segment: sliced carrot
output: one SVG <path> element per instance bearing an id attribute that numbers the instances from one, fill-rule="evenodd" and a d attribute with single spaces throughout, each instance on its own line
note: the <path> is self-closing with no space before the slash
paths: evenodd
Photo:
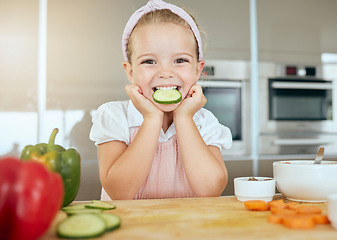
<path id="1" fill-rule="evenodd" d="M 294 229 L 310 229 L 315 228 L 315 223 L 313 217 L 309 215 L 294 215 L 292 216 L 288 216 L 284 217 L 282 222 L 284 226 Z"/>
<path id="2" fill-rule="evenodd" d="M 277 204 L 283 204 L 284 202 L 284 200 L 283 199 L 279 199 L 277 200 L 273 200 L 267 203 L 270 205 Z"/>
<path id="3" fill-rule="evenodd" d="M 272 214 L 268 215 L 268 222 L 274 224 L 282 224 L 288 228 L 297 229 L 310 229 L 315 228 L 315 224 L 326 224 L 330 222 L 327 215 L 323 215 L 320 207 L 312 205 L 299 205 L 294 202 L 289 202 L 285 203 L 282 199 L 278 200 L 274 200 L 268 203 L 258 200 L 247 201 L 244 203 L 246 208 L 251 210 L 260 211 L 265 211 L 270 210 Z"/>
<path id="4" fill-rule="evenodd" d="M 284 202 L 284 200 L 281 199 L 277 200 L 273 200 L 267 204 L 271 207 L 269 208 L 278 208 L 295 209 L 297 207 L 297 203 L 293 202 Z"/>
<path id="5" fill-rule="evenodd" d="M 271 208 L 270 210 L 272 214 L 286 216 L 291 215 L 295 215 L 298 213 L 294 210 L 289 209 L 275 208 Z"/>
<path id="6" fill-rule="evenodd" d="M 278 224 L 282 223 L 283 219 L 283 216 L 279 215 L 271 214 L 268 216 L 268 221 L 269 223 Z"/>
<path id="7" fill-rule="evenodd" d="M 315 223 L 318 224 L 326 224 L 330 223 L 329 219 L 327 215 L 319 214 L 314 214 L 313 217 Z"/>
<path id="8" fill-rule="evenodd" d="M 297 203 L 293 202 L 284 203 L 286 204 L 286 207 L 287 209 L 296 210 L 297 206 L 298 207 Z"/>
<path id="9" fill-rule="evenodd" d="M 297 206 L 296 210 L 298 214 L 321 214 L 322 210 L 322 209 L 317 206 L 311 205 L 300 205 L 302 206 Z"/>
<path id="10" fill-rule="evenodd" d="M 257 211 L 265 211 L 269 210 L 269 206 L 268 205 L 265 201 L 259 200 L 250 200 L 245 202 L 244 203 L 245 207 L 250 210 Z"/>
<path id="11" fill-rule="evenodd" d="M 271 207 L 269 208 L 286 208 L 286 203 L 281 199 L 279 200 L 273 200 L 267 204 Z"/>

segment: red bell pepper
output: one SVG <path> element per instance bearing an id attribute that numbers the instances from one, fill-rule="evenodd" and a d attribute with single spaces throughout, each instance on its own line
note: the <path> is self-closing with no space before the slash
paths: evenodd
<path id="1" fill-rule="evenodd" d="M 0 240 L 34 240 L 41 236 L 48 228 L 53 219 L 62 205 L 64 192 L 62 178 L 58 173 L 51 172 L 44 166 L 40 163 L 36 162 L 23 162 L 15 158 L 0 159 Z"/>

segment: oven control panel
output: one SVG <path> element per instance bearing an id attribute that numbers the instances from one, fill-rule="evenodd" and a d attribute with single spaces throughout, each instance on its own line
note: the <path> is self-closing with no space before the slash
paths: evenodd
<path id="1" fill-rule="evenodd" d="M 276 68 L 276 76 L 280 76 L 297 77 L 318 77 L 318 78 L 322 77 L 322 69 L 320 66 L 304 65 L 278 65 Z"/>

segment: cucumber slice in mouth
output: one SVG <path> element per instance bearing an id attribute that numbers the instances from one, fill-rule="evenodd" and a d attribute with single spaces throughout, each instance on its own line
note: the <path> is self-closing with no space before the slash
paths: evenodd
<path id="1" fill-rule="evenodd" d="M 182 96 L 180 92 L 178 90 L 174 89 L 164 90 L 159 89 L 155 91 L 152 96 L 155 102 L 161 104 L 174 104 L 178 103 L 182 100 Z"/>

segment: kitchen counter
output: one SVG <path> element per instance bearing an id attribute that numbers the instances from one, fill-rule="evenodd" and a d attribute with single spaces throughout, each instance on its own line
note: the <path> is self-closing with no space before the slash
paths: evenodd
<path id="1" fill-rule="evenodd" d="M 120 216 L 122 220 L 122 224 L 120 228 L 114 231 L 106 233 L 100 237 L 94 239 L 130 239 L 134 240 L 141 239 L 191 239 L 195 240 L 200 239 L 257 239 L 261 240 L 286 239 L 310 239 L 312 240 L 337 239 L 337 231 L 330 224 L 316 225 L 315 229 L 307 230 L 299 230 L 289 229 L 279 224 L 272 224 L 267 222 L 267 217 L 270 213 L 269 211 L 259 212 L 246 210 L 243 203 L 236 200 L 235 196 L 226 196 L 228 197 L 206 198 L 174 199 L 132 200 L 116 200 L 112 202 L 117 208 L 113 210 L 105 211 Z M 62 219 L 66 218 L 66 214 L 60 211 L 54 220 L 48 231 L 40 240 L 60 239 L 56 235 L 56 226 Z M 318 205 L 326 214 L 327 208 L 327 203 L 316 203 L 313 205 Z M 81 202 L 73 202 L 76 204 Z"/>

